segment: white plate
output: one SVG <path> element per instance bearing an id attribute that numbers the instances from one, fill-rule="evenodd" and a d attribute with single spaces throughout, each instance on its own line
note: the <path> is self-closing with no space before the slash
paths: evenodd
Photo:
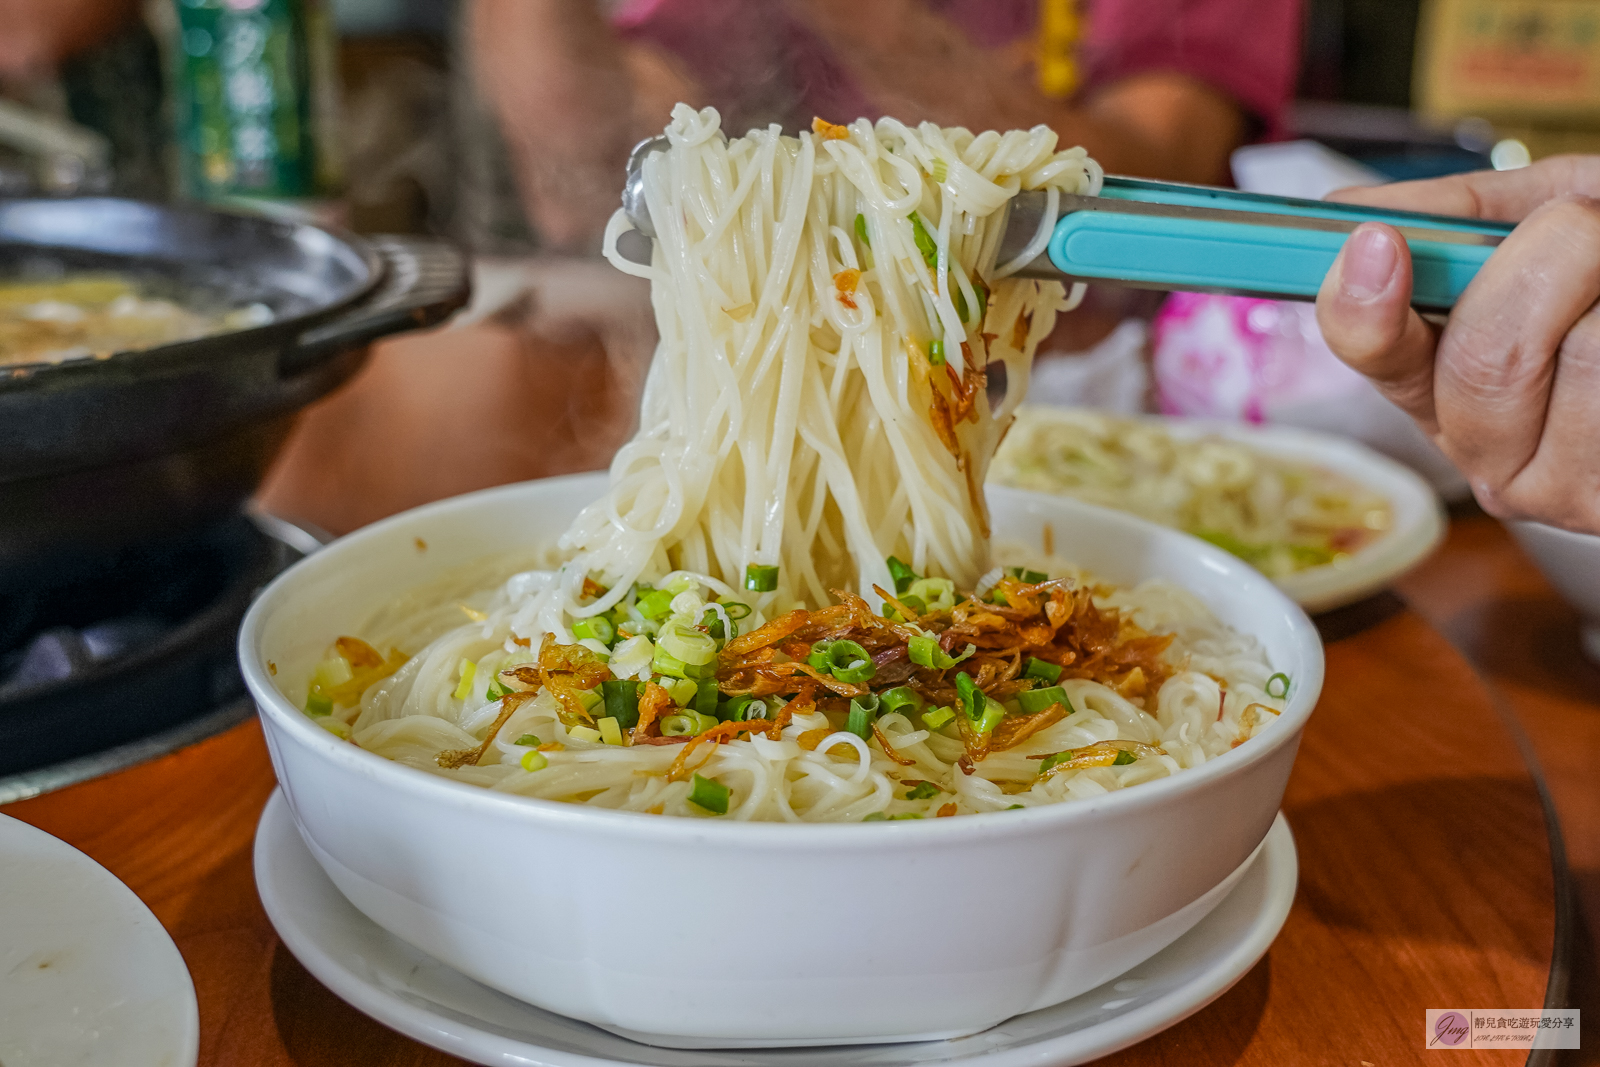
<path id="1" fill-rule="evenodd" d="M 1227 421 L 1154 415 L 1112 417 L 1137 418 L 1158 425 L 1176 439 L 1191 439 L 1214 435 L 1234 440 L 1273 458 L 1316 466 L 1344 475 L 1384 496 L 1391 504 L 1394 523 L 1388 531 L 1342 561 L 1275 579 L 1275 584 L 1312 614 L 1354 603 L 1380 591 L 1427 558 L 1442 541 L 1447 525 L 1443 506 L 1431 486 L 1413 470 L 1353 440 L 1330 434 L 1284 426 L 1259 426 Z"/>
<path id="2" fill-rule="evenodd" d="M 130 889 L 89 857 L 49 834 L 13 818 L 0 815 L 0 1064 L 10 1067 L 193 1067 L 198 1057 L 199 1024 L 194 987 L 181 955 L 159 921 Z"/>
<path id="3" fill-rule="evenodd" d="M 289 950 L 327 987 L 361 1011 L 416 1040 L 475 1063 L 500 1067 L 801 1067 L 901 1067 L 981 1061 L 984 1067 L 1061 1066 L 1086 1062 L 1147 1038 L 1196 1012 L 1227 991 L 1264 955 L 1287 917 L 1297 885 L 1298 865 L 1292 834 L 1280 813 L 1252 866 L 1227 898 L 1185 935 L 1123 977 L 1063 1004 L 1017 1017 L 987 1031 L 959 1039 L 918 1044 L 685 1051 L 648 1046 L 518 1001 L 476 983 L 383 930 L 355 909 L 324 874 L 302 840 L 280 791 L 274 793 L 263 813 L 256 837 L 254 860 L 258 889 L 267 913 Z"/>

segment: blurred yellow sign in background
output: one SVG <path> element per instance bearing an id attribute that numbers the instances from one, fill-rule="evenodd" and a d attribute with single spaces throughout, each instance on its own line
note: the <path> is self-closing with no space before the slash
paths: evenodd
<path id="1" fill-rule="evenodd" d="M 1499 122 L 1575 128 L 1600 127 L 1600 0 L 1428 0 L 1422 14 L 1415 71 L 1415 98 L 1421 111 L 1440 116 L 1476 116 Z"/>

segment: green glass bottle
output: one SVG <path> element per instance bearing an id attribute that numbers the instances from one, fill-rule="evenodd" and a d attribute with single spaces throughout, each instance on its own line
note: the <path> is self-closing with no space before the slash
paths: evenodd
<path id="1" fill-rule="evenodd" d="M 331 16 L 322 0 L 174 0 L 177 13 L 176 114 L 183 188 L 189 196 L 208 201 L 305 199 L 332 195 L 340 180 L 332 129 L 337 113 L 335 42 Z"/>

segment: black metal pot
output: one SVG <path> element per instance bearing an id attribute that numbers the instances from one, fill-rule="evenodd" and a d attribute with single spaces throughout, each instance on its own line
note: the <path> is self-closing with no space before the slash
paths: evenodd
<path id="1" fill-rule="evenodd" d="M 259 301 L 274 312 L 268 325 L 97 359 L 0 367 L 0 614 L 10 594 L 37 591 L 111 554 L 228 519 L 254 491 L 288 433 L 294 413 L 348 379 L 365 360 L 366 346 L 377 337 L 436 323 L 464 304 L 470 291 L 465 259 L 444 242 L 408 237 L 356 237 L 315 227 L 215 211 L 108 199 L 0 200 L 0 276 L 37 275 L 41 271 L 111 270 L 183 292 L 203 292 L 230 305 Z"/>

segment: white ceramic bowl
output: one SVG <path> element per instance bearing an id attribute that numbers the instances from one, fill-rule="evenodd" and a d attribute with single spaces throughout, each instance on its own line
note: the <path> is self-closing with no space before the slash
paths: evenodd
<path id="1" fill-rule="evenodd" d="M 646 816 L 515 797 L 452 782 L 368 754 L 316 726 L 278 691 L 299 681 L 333 637 L 356 629 L 375 608 L 451 568 L 499 552 L 552 541 L 604 485 L 604 476 L 587 475 L 502 487 L 422 507 L 349 535 L 296 565 L 269 586 L 246 617 L 239 640 L 244 675 L 258 704 L 278 778 L 306 845 L 356 908 L 404 940 L 484 983 L 539 1006 L 655 1043 L 699 1047 L 927 1039 L 973 1032 L 1088 990 L 1140 963 L 1186 931 L 1224 896 L 1270 828 L 1324 673 L 1320 640 L 1303 612 L 1247 564 L 1191 538 L 1115 512 L 1037 494 L 991 488 L 994 527 L 1004 540 L 1037 545 L 1051 523 L 1060 552 L 1114 583 L 1161 576 L 1190 588 L 1226 622 L 1261 638 L 1275 667 L 1293 677 L 1288 708 L 1271 730 L 1200 768 L 1097 798 L 1043 808 L 918 822 L 794 826 Z M 268 663 L 285 665 L 275 682 Z"/>
<path id="2" fill-rule="evenodd" d="M 1582 619 L 1581 634 L 1584 650 L 1591 660 L 1600 663 L 1600 536 L 1581 534 L 1532 522 L 1514 522 L 1507 525 L 1522 547 L 1532 556 L 1547 579 L 1578 611 Z"/>

